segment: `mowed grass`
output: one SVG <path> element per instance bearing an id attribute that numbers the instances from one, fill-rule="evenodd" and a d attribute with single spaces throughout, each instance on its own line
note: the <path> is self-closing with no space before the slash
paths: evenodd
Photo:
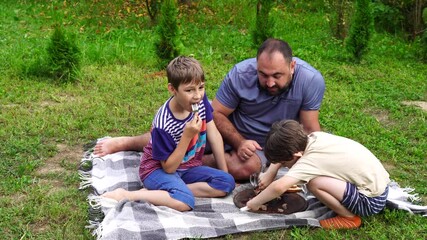
<path id="1" fill-rule="evenodd" d="M 92 239 L 91 230 L 87 228 L 87 192 L 78 190 L 80 180 L 76 170 L 83 153 L 83 145 L 99 137 L 108 136 L 135 135 L 148 131 L 154 113 L 168 96 L 164 71 L 156 67 L 156 56 L 154 52 L 155 26 L 149 19 L 142 1 L 26 1 L 0 2 L 0 161 L 0 173 L 3 178 L 0 182 L 0 234 L 3 239 Z M 332 38 L 322 9 L 306 3 L 292 1 L 279 4 L 272 14 L 277 18 L 277 37 L 288 41 L 293 48 L 295 55 L 307 61 L 322 72 L 326 81 L 327 89 L 320 114 L 321 127 L 326 131 L 355 139 L 370 148 L 386 166 L 392 178 L 403 186 L 411 186 L 423 199 L 422 204 L 427 205 L 427 154 L 427 113 L 418 107 L 405 105 L 404 101 L 427 101 L 427 66 L 418 59 L 419 46 L 417 42 L 407 42 L 397 37 L 378 33 L 373 36 L 370 51 L 359 65 L 349 61 L 341 42 Z M 203 64 L 207 78 L 207 93 L 211 99 L 227 71 L 238 61 L 255 56 L 257 50 L 252 46 L 251 35 L 256 6 L 254 1 L 194 1 L 193 6 L 181 5 L 179 17 L 186 54 L 192 54 Z M 426 218 L 407 214 L 403 211 L 386 211 L 378 215 L 366 218 L 361 229 L 346 231 L 327 231 L 320 229 L 299 228 L 225 236 L 228 239 L 426 239 Z M 70 33 L 76 35 L 77 43 L 82 52 L 82 73 L 78 82 L 73 84 L 61 84 L 50 79 L 29 74 L 28 69 L 46 56 L 46 47 L 55 24 L 61 24 Z"/>

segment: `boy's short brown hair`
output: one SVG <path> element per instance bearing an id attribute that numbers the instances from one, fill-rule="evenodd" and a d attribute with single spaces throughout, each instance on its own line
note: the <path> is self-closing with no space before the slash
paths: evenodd
<path id="1" fill-rule="evenodd" d="M 277 163 L 285 161 L 292 161 L 294 154 L 299 152 L 304 151 L 307 145 L 308 138 L 301 125 L 297 121 L 291 120 L 283 120 L 274 123 L 271 128 L 268 134 L 264 150 L 265 155 L 267 159 L 272 163 Z"/>
<path id="2" fill-rule="evenodd" d="M 197 60 L 191 57 L 179 56 L 172 60 L 171 60 L 166 69 L 168 81 L 175 89 L 178 89 L 179 85 L 194 82 L 198 83 L 200 82 L 204 82 L 205 78 L 203 69 L 200 64 Z"/>

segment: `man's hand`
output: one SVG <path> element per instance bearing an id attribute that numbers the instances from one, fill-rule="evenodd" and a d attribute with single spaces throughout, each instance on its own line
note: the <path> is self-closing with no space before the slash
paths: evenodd
<path id="1" fill-rule="evenodd" d="M 262 150 L 262 148 L 256 141 L 252 140 L 243 140 L 239 146 L 237 151 L 237 155 L 238 155 L 240 159 L 245 160 L 249 159 L 253 155 L 255 154 L 256 150 Z"/>

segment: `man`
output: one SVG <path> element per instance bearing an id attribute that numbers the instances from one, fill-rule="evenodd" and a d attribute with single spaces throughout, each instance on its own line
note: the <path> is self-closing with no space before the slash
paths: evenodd
<path id="1" fill-rule="evenodd" d="M 291 48 L 286 42 L 276 39 L 267 39 L 258 50 L 257 57 L 236 64 L 224 79 L 212 103 L 214 111 L 214 121 L 226 144 L 226 160 L 229 173 L 238 181 L 247 180 L 252 173 L 261 171 L 267 162 L 262 150 L 266 136 L 272 124 L 278 120 L 291 119 L 301 122 L 307 134 L 316 131 L 320 131 L 318 116 L 325 89 L 324 80 L 320 72 L 301 59 L 293 57 Z M 99 143 L 95 147 L 94 153 L 101 156 L 118 151 L 127 150 L 141 151 L 148 142 L 149 133 L 140 136 L 112 138 Z M 205 165 L 214 166 L 212 155 L 206 155 L 203 160 Z"/>

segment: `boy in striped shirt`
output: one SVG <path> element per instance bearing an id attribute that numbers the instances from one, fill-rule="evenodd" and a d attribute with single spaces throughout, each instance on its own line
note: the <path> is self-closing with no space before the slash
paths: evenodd
<path id="1" fill-rule="evenodd" d="M 128 191 L 120 188 L 102 195 L 117 200 L 127 199 L 133 201 L 146 201 L 155 205 L 166 206 L 181 211 L 188 211 L 194 208 L 195 197 L 222 197 L 232 192 L 235 186 L 234 178 L 228 172 L 224 157 L 223 140 L 213 121 L 212 108 L 205 92 L 205 79 L 204 72 L 198 61 L 190 57 L 179 56 L 171 61 L 167 66 L 168 90 L 172 96 L 161 106 L 153 120 L 151 128 L 151 138 L 148 144 L 144 148 L 139 174 L 145 188 L 135 191 Z M 202 158 L 207 140 L 211 146 L 219 169 L 202 166 Z"/>

